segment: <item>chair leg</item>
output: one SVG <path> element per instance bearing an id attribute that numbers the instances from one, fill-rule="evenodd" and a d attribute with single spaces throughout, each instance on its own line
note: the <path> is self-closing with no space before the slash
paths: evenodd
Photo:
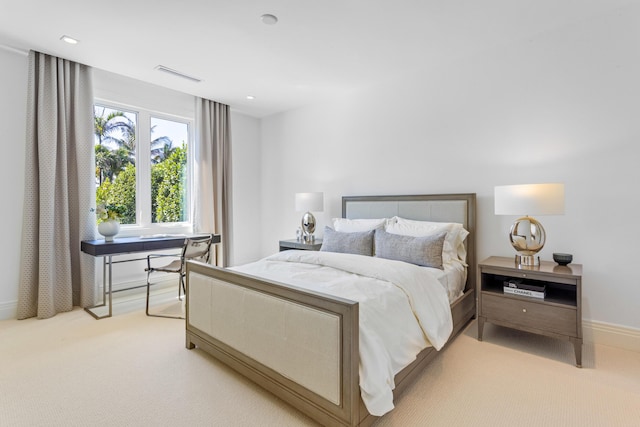
<path id="1" fill-rule="evenodd" d="M 179 300 L 182 300 L 181 295 L 181 289 L 182 291 L 182 295 L 185 296 L 186 296 L 186 288 L 184 279 L 184 275 L 181 274 L 180 276 L 179 283 L 179 295 L 178 293 Z"/>
<path id="2" fill-rule="evenodd" d="M 150 288 L 150 282 L 149 280 L 150 276 L 150 272 L 148 272 L 147 277 L 147 287 L 146 304 L 146 308 L 145 312 L 147 316 L 154 317 L 170 318 L 175 319 L 185 319 L 185 317 L 179 316 L 172 316 L 168 315 L 154 314 L 149 312 Z M 180 295 L 180 282 L 179 285 L 179 299 L 181 302 Z"/>
<path id="3" fill-rule="evenodd" d="M 150 288 L 150 280 L 149 282 L 150 277 L 150 273 L 149 271 L 147 275 L 146 288 L 146 305 L 145 312 L 147 316 L 150 316 L 149 311 Z"/>

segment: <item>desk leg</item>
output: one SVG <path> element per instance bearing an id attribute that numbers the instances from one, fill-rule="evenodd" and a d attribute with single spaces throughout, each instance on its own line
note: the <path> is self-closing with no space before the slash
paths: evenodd
<path id="1" fill-rule="evenodd" d="M 112 256 L 111 255 L 103 257 L 103 296 L 102 303 L 100 304 L 89 307 L 85 307 L 85 311 L 92 315 L 96 319 L 101 319 L 109 317 L 112 317 Z M 108 306 L 108 314 L 100 316 L 93 312 L 92 310 L 99 307 L 105 307 L 107 300 L 107 293 L 109 301 Z M 107 276 L 107 263 L 108 265 L 108 279 Z"/>
<path id="2" fill-rule="evenodd" d="M 108 261 L 109 267 L 109 278 L 108 283 L 109 291 L 108 289 L 109 297 L 109 308 L 108 317 L 112 317 L 112 306 L 113 308 L 112 301 L 112 294 L 113 296 L 112 287 L 112 257 L 113 256 L 109 255 L 109 263 Z"/>

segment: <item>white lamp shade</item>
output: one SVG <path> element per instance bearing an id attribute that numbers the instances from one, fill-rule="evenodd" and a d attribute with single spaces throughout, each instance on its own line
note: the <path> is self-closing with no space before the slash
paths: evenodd
<path id="1" fill-rule="evenodd" d="M 564 214 L 564 184 L 552 183 L 547 184 L 533 184 L 519 185 L 495 186 L 495 215 L 559 215 Z"/>
<path id="2" fill-rule="evenodd" d="M 323 192 L 310 192 L 308 193 L 295 193 L 295 205 L 296 211 L 307 212 L 323 212 Z"/>

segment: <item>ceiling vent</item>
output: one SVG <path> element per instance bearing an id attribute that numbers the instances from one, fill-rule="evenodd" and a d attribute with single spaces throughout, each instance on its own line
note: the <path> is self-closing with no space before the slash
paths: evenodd
<path id="1" fill-rule="evenodd" d="M 201 82 L 202 80 L 198 78 L 191 76 L 188 75 L 162 65 L 159 65 L 154 68 L 159 71 L 160 71 L 179 77 L 195 82 Z"/>

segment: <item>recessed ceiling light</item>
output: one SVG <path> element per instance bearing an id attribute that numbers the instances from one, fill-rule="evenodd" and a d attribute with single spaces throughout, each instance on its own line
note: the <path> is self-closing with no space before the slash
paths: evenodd
<path id="1" fill-rule="evenodd" d="M 66 35 L 64 35 L 59 39 L 69 44 L 77 44 L 79 41 L 76 39 Z"/>
<path id="2" fill-rule="evenodd" d="M 274 15 L 270 14 L 263 14 L 261 17 L 262 22 L 267 25 L 274 25 L 278 22 L 278 18 Z"/>
<path id="3" fill-rule="evenodd" d="M 251 95 L 247 95 L 246 98 L 248 100 L 255 100 L 255 96 Z"/>

